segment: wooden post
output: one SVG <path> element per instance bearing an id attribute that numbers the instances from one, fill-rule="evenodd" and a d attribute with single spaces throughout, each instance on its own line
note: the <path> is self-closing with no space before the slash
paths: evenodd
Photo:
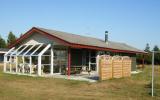
<path id="1" fill-rule="evenodd" d="M 10 55 L 10 62 L 9 60 L 10 68 L 10 72 L 12 72 L 12 62 L 11 64 L 12 60 L 12 57 Z"/>
<path id="2" fill-rule="evenodd" d="M 53 45 L 51 47 L 51 65 L 50 70 L 50 74 L 53 75 L 54 62 L 54 56 Z"/>
<path id="3" fill-rule="evenodd" d="M 142 62 L 142 66 L 144 69 L 144 54 L 143 57 Z"/>
<path id="4" fill-rule="evenodd" d="M 32 56 L 30 56 L 30 66 L 29 64 L 30 68 L 30 74 L 32 74 Z"/>
<path id="5" fill-rule="evenodd" d="M 113 64 L 114 66 L 114 58 L 112 56 L 112 78 L 114 78 L 114 73 L 113 75 L 114 69 Z"/>
<path id="6" fill-rule="evenodd" d="M 6 68 L 7 60 L 7 56 L 4 55 L 4 67 L 3 71 L 6 72 Z"/>
<path id="7" fill-rule="evenodd" d="M 124 62 L 124 57 L 121 58 L 122 62 L 122 77 L 124 77 L 124 68 L 123 70 L 124 65 L 123 62 L 124 64 L 123 60 Z"/>
<path id="8" fill-rule="evenodd" d="M 69 46 L 68 51 L 68 71 L 67 69 L 68 76 L 70 76 L 70 72 L 71 62 L 71 50 Z"/>
<path id="9" fill-rule="evenodd" d="M 38 67 L 37 65 L 38 69 L 37 67 L 38 71 L 38 76 L 41 76 L 41 56 L 42 55 L 38 56 Z"/>
<path id="10" fill-rule="evenodd" d="M 89 71 L 91 71 L 91 51 L 89 51 Z"/>
<path id="11" fill-rule="evenodd" d="M 15 65 L 16 63 L 16 74 L 18 71 L 18 57 L 16 55 L 16 59 L 14 60 L 16 60 Z"/>
<path id="12" fill-rule="evenodd" d="M 24 60 L 24 56 L 22 56 L 23 63 L 22 68 L 22 72 L 24 75 L 24 65 L 25 61 Z"/>
<path id="13" fill-rule="evenodd" d="M 100 58 L 99 60 L 99 54 L 97 54 L 96 61 L 96 65 L 97 73 L 99 73 L 99 62 Z"/>

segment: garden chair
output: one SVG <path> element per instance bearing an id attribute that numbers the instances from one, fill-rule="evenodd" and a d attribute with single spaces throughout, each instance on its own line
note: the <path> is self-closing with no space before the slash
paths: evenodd
<path id="1" fill-rule="evenodd" d="M 22 70 L 23 64 L 18 64 L 18 72 L 22 72 Z"/>
<path id="2" fill-rule="evenodd" d="M 28 64 L 24 64 L 24 69 L 26 73 L 29 73 L 30 71 L 30 65 Z"/>

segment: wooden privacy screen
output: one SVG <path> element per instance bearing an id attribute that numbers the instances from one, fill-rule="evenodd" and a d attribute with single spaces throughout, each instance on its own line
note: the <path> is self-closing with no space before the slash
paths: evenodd
<path id="1" fill-rule="evenodd" d="M 113 56 L 103 55 L 99 57 L 99 72 L 100 80 L 104 80 L 114 78 L 129 77 L 131 74 L 131 58 L 126 56 L 125 57 L 117 56 Z"/>

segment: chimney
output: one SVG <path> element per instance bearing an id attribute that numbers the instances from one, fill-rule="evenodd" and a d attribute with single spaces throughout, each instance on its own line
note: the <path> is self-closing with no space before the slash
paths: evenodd
<path id="1" fill-rule="evenodd" d="M 105 43 L 108 43 L 108 31 L 105 31 Z"/>

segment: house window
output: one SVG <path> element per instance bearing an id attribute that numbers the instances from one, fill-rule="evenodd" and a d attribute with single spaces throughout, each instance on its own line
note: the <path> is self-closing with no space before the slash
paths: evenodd
<path id="1" fill-rule="evenodd" d="M 64 72 L 65 68 L 66 70 L 67 62 L 67 50 L 62 50 L 58 49 L 56 50 L 55 48 L 54 53 L 54 73 L 60 73 Z"/>

